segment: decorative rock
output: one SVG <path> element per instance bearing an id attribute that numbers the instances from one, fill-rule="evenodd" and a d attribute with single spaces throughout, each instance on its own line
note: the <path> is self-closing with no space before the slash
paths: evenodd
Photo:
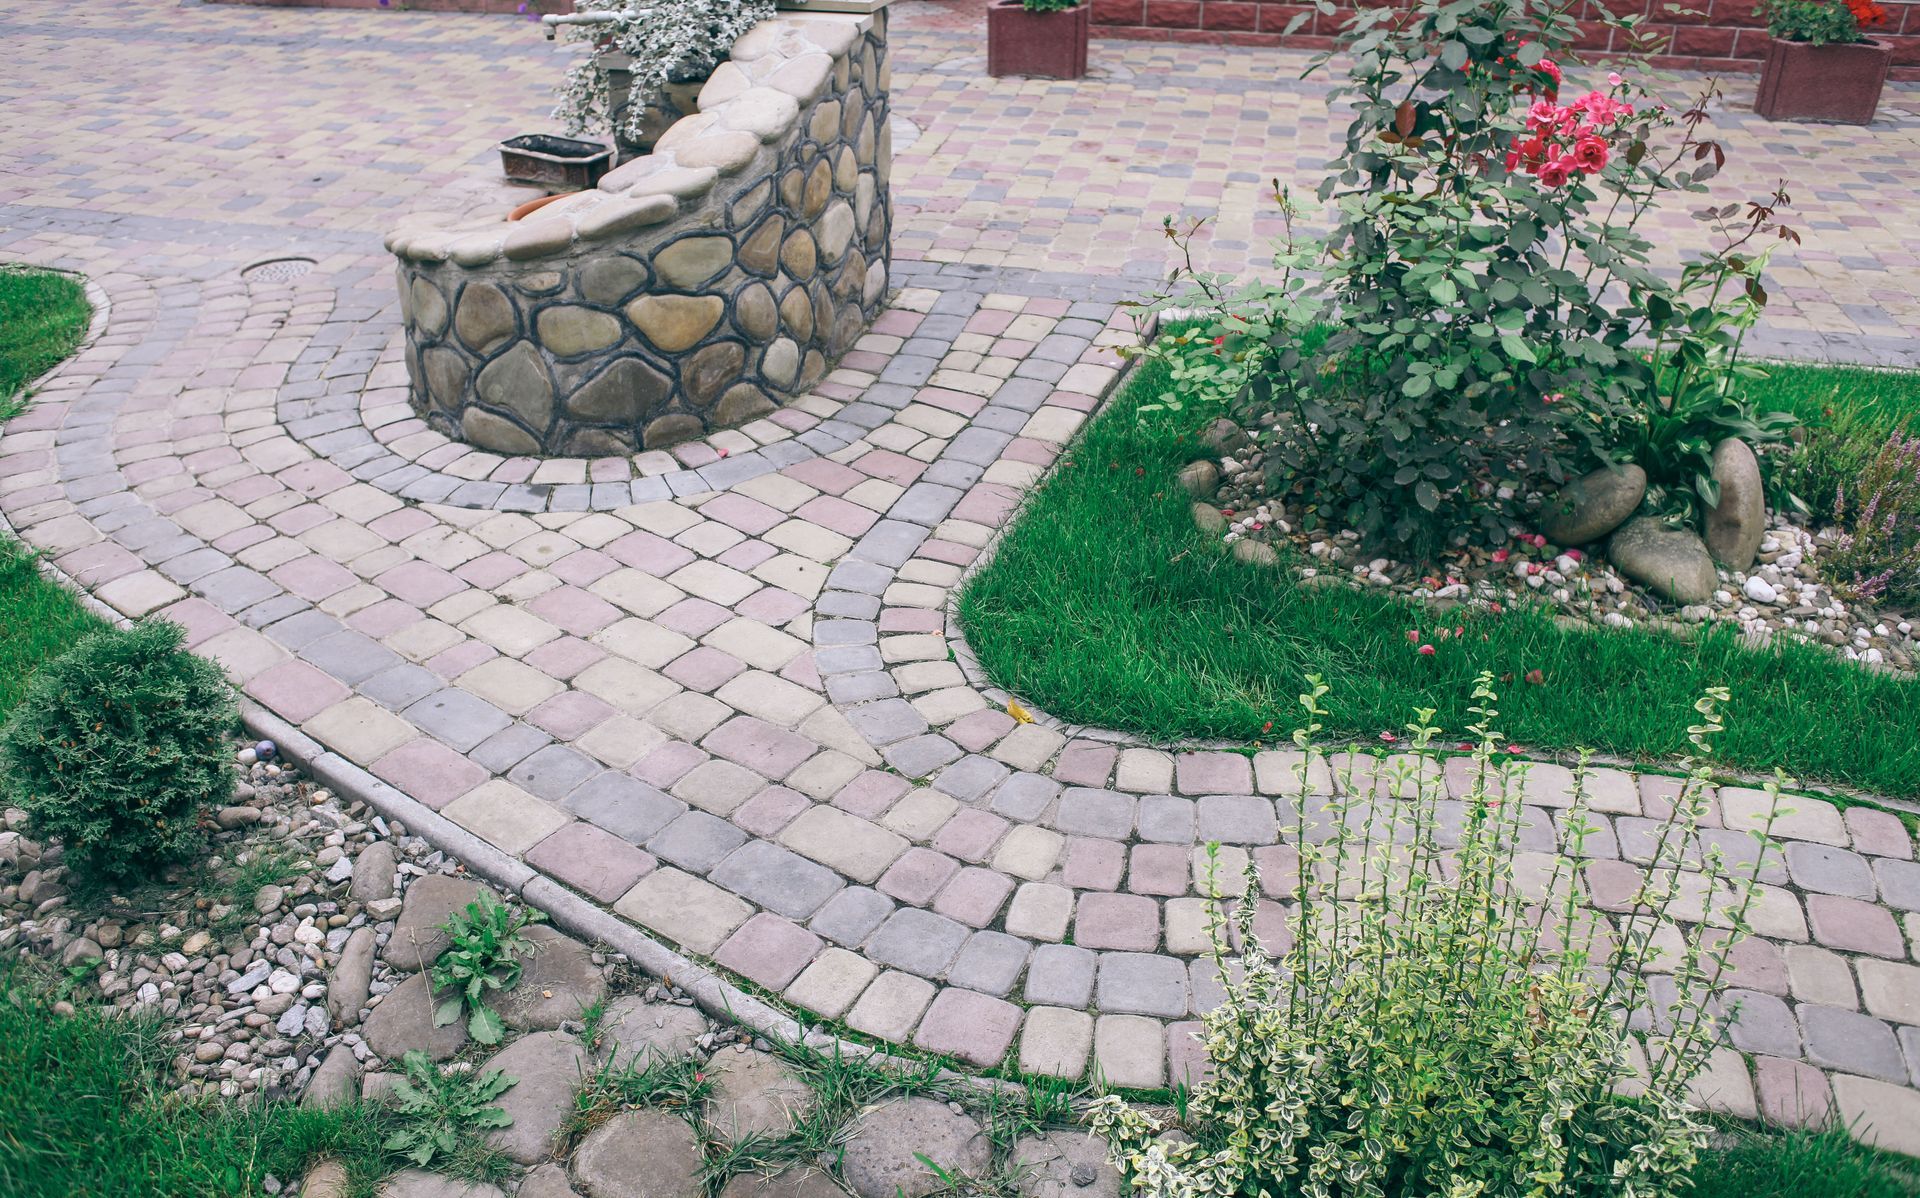
<path id="1" fill-rule="evenodd" d="M 395 879 L 396 855 L 392 844 L 385 840 L 376 840 L 363 849 L 355 860 L 353 879 L 349 891 L 350 900 L 365 903 L 390 898 L 395 894 Z"/>
<path id="2" fill-rule="evenodd" d="M 463 911 L 480 896 L 480 886 L 473 881 L 444 875 L 429 875 L 416 879 L 409 887 L 393 932 L 381 955 L 383 960 L 401 970 L 420 970 L 433 963 L 450 944 L 450 937 L 440 928 L 453 913 Z"/>
<path id="3" fill-rule="evenodd" d="M 730 1178 L 719 1194 L 719 1198 L 847 1198 L 846 1193 L 825 1173 L 816 1169 L 790 1168 L 776 1174 L 742 1173 Z"/>
<path id="4" fill-rule="evenodd" d="M 300 1198 L 350 1198 L 350 1180 L 345 1166 L 337 1160 L 327 1159 L 318 1162 L 307 1172 L 299 1191 Z"/>
<path id="5" fill-rule="evenodd" d="M 529 219 L 516 222 L 506 235 L 502 245 L 502 252 L 509 260 L 526 260 L 558 253 L 567 249 L 573 241 L 574 229 L 571 221 L 563 217 L 557 216 L 548 219 Z"/>
<path id="6" fill-rule="evenodd" d="M 1232 555 L 1236 560 L 1246 564 L 1262 566 L 1276 566 L 1279 560 L 1277 552 L 1272 546 L 1264 542 L 1242 539 L 1233 544 Z"/>
<path id="7" fill-rule="evenodd" d="M 1053 1130 L 1038 1136 L 1023 1137 L 1014 1147 L 1013 1160 L 1021 1175 L 1016 1188 L 1022 1198 L 1118 1198 L 1121 1182 L 1120 1174 L 1108 1163 L 1104 1143 L 1079 1130 Z"/>
<path id="8" fill-rule="evenodd" d="M 939 1101 L 918 1097 L 889 1100 L 867 1110 L 857 1122 L 842 1152 L 842 1172 L 857 1198 L 925 1198 L 945 1188 L 945 1183 L 918 1158 L 922 1156 L 950 1173 L 984 1174 L 991 1164 L 991 1146 L 979 1122 Z"/>
<path id="9" fill-rule="evenodd" d="M 376 1192 L 378 1198 L 507 1198 L 497 1186 L 481 1182 L 470 1182 L 420 1170 L 409 1169 L 396 1174 L 386 1180 Z"/>
<path id="10" fill-rule="evenodd" d="M 718 323 L 724 311 L 724 301 L 716 296 L 647 295 L 627 306 L 627 316 L 659 350 L 671 353 L 683 351 L 699 343 Z"/>
<path id="11" fill-rule="evenodd" d="M 469 408 L 461 417 L 461 438 L 478 448 L 509 456 L 537 453 L 539 449 L 538 439 L 515 423 L 503 417 L 480 408 Z"/>
<path id="12" fill-rule="evenodd" d="M 329 976 L 326 1000 L 328 1010 L 337 1026 L 349 1026 L 357 1020 L 359 1012 L 368 1003 L 375 945 L 374 931 L 369 925 L 354 930 L 341 949 L 339 960 Z"/>
<path id="13" fill-rule="evenodd" d="M 1555 544 L 1567 546 L 1585 545 L 1611 533 L 1634 514 L 1644 498 L 1647 485 L 1646 472 L 1636 464 L 1601 468 L 1571 482 L 1542 504 L 1539 515 L 1540 530 Z"/>
<path id="14" fill-rule="evenodd" d="M 620 323 L 611 315 L 578 305 L 553 305 L 540 310 L 534 323 L 542 346 L 549 352 L 560 357 L 571 357 L 605 348 L 619 341 L 621 334 Z"/>
<path id="15" fill-rule="evenodd" d="M 264 915 L 276 911 L 284 901 L 284 890 L 281 886 L 269 884 L 259 888 L 254 897 L 253 904 L 255 912 Z"/>
<path id="16" fill-rule="evenodd" d="M 800 351 L 795 342 L 786 338 L 781 338 L 772 343 L 763 356 L 761 368 L 768 380 L 780 387 L 790 387 L 797 377 L 800 365 Z"/>
<path id="17" fill-rule="evenodd" d="M 1764 486 L 1756 454 L 1738 438 L 1727 438 L 1715 447 L 1712 462 L 1713 477 L 1719 488 L 1719 504 L 1707 513 L 1704 532 L 1706 546 L 1713 558 L 1731 571 L 1742 572 L 1751 567 L 1766 532 Z"/>
<path id="18" fill-rule="evenodd" d="M 643 1070 L 656 1060 L 686 1058 L 694 1055 L 701 1039 L 711 1031 L 710 1023 L 695 1008 L 667 1003 L 646 1002 L 641 996 L 631 995 L 613 999 L 608 1005 L 599 1024 L 596 1055 L 600 1062 L 613 1068 Z"/>
<path id="19" fill-rule="evenodd" d="M 478 375 L 475 388 L 481 400 L 493 407 L 513 412 L 532 427 L 545 428 L 551 415 L 552 386 L 539 350 L 531 342 L 521 341 L 489 363 Z"/>
<path id="20" fill-rule="evenodd" d="M 518 983 L 509 989 L 492 992 L 488 1002 L 508 1026 L 518 1030 L 552 1029 L 569 1020 L 578 1020 L 584 1010 L 601 1002 L 607 993 L 606 977 L 584 945 L 548 926 L 534 926 L 524 934 L 535 948 Z"/>
<path id="21" fill-rule="evenodd" d="M 687 414 L 673 413 L 655 419 L 648 424 L 643 433 L 643 446 L 648 449 L 664 448 L 700 436 L 705 427 L 698 418 Z"/>
<path id="22" fill-rule="evenodd" d="M 778 311 L 772 294 L 763 283 L 755 283 L 742 289 L 735 299 L 734 310 L 735 322 L 745 334 L 757 341 L 767 341 L 773 337 L 778 328 Z"/>
<path id="23" fill-rule="evenodd" d="M 1224 533 L 1228 527 L 1228 522 L 1221 510 L 1207 503 L 1195 502 L 1190 509 L 1196 526 L 1202 533 L 1213 535 Z"/>
<path id="24" fill-rule="evenodd" d="M 657 252 L 653 259 L 654 268 L 665 283 L 675 288 L 692 289 L 707 283 L 721 273 L 733 261 L 734 249 L 728 237 L 712 235 L 698 235 L 678 239 Z"/>
<path id="25" fill-rule="evenodd" d="M 302 1107 L 329 1107 L 350 1104 L 359 1092 L 360 1066 L 351 1049 L 342 1042 L 328 1051 L 321 1064 L 313 1073 L 301 1101 Z"/>
<path id="26" fill-rule="evenodd" d="M 576 231 L 582 239 L 601 238 L 632 229 L 665 223 L 679 212 L 679 200 L 672 195 L 655 193 L 610 198 L 580 215 L 575 222 Z"/>
<path id="27" fill-rule="evenodd" d="M 650 275 L 646 266 L 633 258 L 621 255 L 597 259 L 586 264 L 580 271 L 581 294 L 590 302 L 610 306 L 620 302 L 644 285 Z"/>
<path id="28" fill-rule="evenodd" d="M 70 970 L 102 961 L 104 955 L 102 947 L 92 939 L 81 937 L 74 940 L 68 944 L 61 954 L 62 967 Z"/>
<path id="29" fill-rule="evenodd" d="M 587 1136 L 574 1151 L 571 1164 L 574 1180 L 586 1198 L 684 1198 L 701 1192 L 702 1158 L 691 1129 L 684 1120 L 661 1110 L 636 1110 L 615 1115 Z"/>
<path id="30" fill-rule="evenodd" d="M 771 1053 L 754 1050 L 738 1051 L 717 1052 L 709 1061 L 707 1072 L 713 1086 L 705 1114 L 708 1124 L 721 1138 L 736 1143 L 758 1135 L 778 1136 L 788 1132 L 797 1120 L 806 1116 L 818 1104 L 814 1092 Z"/>
<path id="31" fill-rule="evenodd" d="M 704 408 L 714 402 L 725 388 L 737 379 L 745 361 L 745 348 L 737 341 L 721 341 L 704 347 L 687 359 L 682 368 L 682 385 L 689 399 Z"/>
<path id="32" fill-rule="evenodd" d="M 571 1185 L 564 1168 L 560 1164 L 548 1163 L 536 1167 L 525 1176 L 515 1194 L 515 1198 L 581 1198 Z"/>
<path id="33" fill-rule="evenodd" d="M 463 1048 L 468 1039 L 464 1020 L 458 1019 L 436 1028 L 433 1018 L 435 1004 L 429 992 L 427 973 L 416 973 L 388 992 L 365 1019 L 362 1034 L 369 1047 L 385 1060 L 398 1061 L 409 1050 L 419 1049 L 435 1060 L 449 1059 Z"/>
<path id="34" fill-rule="evenodd" d="M 496 1103 L 514 1120 L 510 1126 L 489 1131 L 486 1142 L 519 1163 L 533 1164 L 551 1155 L 561 1144 L 564 1129 L 573 1112 L 575 1095 L 590 1057 L 578 1040 L 558 1032 L 541 1031 L 520 1038 L 479 1067 L 483 1073 L 497 1068 L 518 1081 Z"/>
<path id="35" fill-rule="evenodd" d="M 1190 463 L 1179 472 L 1178 480 L 1183 490 L 1190 496 L 1198 500 L 1209 499 L 1218 487 L 1220 479 L 1220 469 L 1214 461 L 1202 459 Z"/>
<path id="36" fill-rule="evenodd" d="M 671 382 L 643 360 L 629 357 L 618 359 L 573 394 L 567 402 L 567 412 L 576 419 L 633 426 L 640 424 L 671 394 Z"/>
<path id="37" fill-rule="evenodd" d="M 1690 531 L 1670 529 L 1656 519 L 1637 517 L 1619 528 L 1609 540 L 1608 557 L 1622 573 L 1677 604 L 1695 604 L 1710 601 L 1718 581 L 1713 562 L 1700 538 Z"/>
<path id="38" fill-rule="evenodd" d="M 1252 447 L 1252 438 L 1232 420 L 1222 417 L 1211 423 L 1202 436 L 1202 442 L 1220 458 L 1238 454 Z"/>
<path id="39" fill-rule="evenodd" d="M 454 328 L 459 340 L 476 353 L 487 354 L 515 332 L 515 317 L 511 302 L 501 288 L 490 282 L 472 282 L 462 290 L 454 321 Z"/>

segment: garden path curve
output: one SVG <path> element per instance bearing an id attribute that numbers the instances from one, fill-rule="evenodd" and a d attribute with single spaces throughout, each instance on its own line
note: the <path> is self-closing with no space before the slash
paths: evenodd
<path id="1" fill-rule="evenodd" d="M 526 116 L 553 61 L 508 48 L 530 35 L 513 22 L 407 14 L 377 37 L 354 14 L 144 7 L 126 35 L 154 51 L 109 93 L 81 81 L 97 122 L 72 121 L 79 144 L 109 129 L 118 158 L 152 155 L 152 170 L 103 173 L 52 145 L 45 126 L 0 136 L 42 180 L 0 192 L 6 256 L 87 270 L 111 304 L 104 330 L 0 436 L 0 514 L 70 577 L 119 613 L 174 618 L 265 709 L 506 855 L 767 993 L 872 1037 L 990 1066 L 1153 1087 L 1192 1067 L 1194 1020 L 1218 992 L 1204 961 L 1204 842 L 1285 866 L 1280 830 L 1297 797 L 1285 754 L 1151 749 L 1114 736 L 1009 717 L 1005 695 L 978 681 L 947 614 L 953 588 L 1116 380 L 1125 326 L 1114 305 L 1139 291 L 1143 271 L 1109 270 L 1065 223 L 1056 242 L 1076 262 L 1020 261 L 1028 165 L 958 201 L 951 184 L 1005 168 L 961 135 L 990 117 L 942 106 L 973 77 L 938 65 L 965 50 L 959 35 L 897 23 L 901 110 L 930 122 L 895 178 L 904 217 L 893 307 L 813 397 L 766 420 L 642 461 L 513 463 L 436 438 L 408 412 L 391 270 L 376 237 L 397 204 L 470 179 L 503 120 Z M 1805 798 L 1781 825 L 1786 861 L 1767 866 L 1755 937 L 1737 958 L 1742 1017 L 1701 1090 L 1711 1105 L 1784 1117 L 1830 1100 L 1892 1143 L 1920 1153 L 1920 873 L 1911 836 L 1892 815 Z M 1670 779 L 1599 771 L 1595 883 L 1604 904 L 1627 895 Z M 1067 88 L 1010 85 L 998 113 L 1057 125 L 1111 121 Z M 0 23 L 53 61 L 78 62 L 112 14 L 36 26 L 14 13 Z M 237 43 L 303 107 L 246 112 L 247 88 L 203 74 Z M 220 134 L 257 169 L 228 200 L 174 158 Z M 1913 336 L 1912 298 L 1886 293 L 1873 319 L 1822 343 L 1874 358 L 1876 326 Z M 1714 811 L 1732 846 L 1758 816 L 1759 792 L 1724 787 Z M 1239 61 L 1230 51 L 1131 47 L 1111 54 L 1137 75 L 1181 56 Z M 1544 762 L 1527 779 L 1542 836 L 1568 779 Z M 1158 185 L 1130 185 L 1133 232 L 1151 231 Z M 1009 244 L 995 263 L 936 252 L 953 240 Z M 239 267 L 289 252 L 312 260 L 298 278 Z M 446 89 L 399 103 L 426 69 L 445 72 Z M 433 156 L 409 148 L 436 135 L 468 152 Z M 1002 213 L 975 229 L 961 213 L 977 201 Z M 458 73 L 500 56 L 484 85 Z"/>

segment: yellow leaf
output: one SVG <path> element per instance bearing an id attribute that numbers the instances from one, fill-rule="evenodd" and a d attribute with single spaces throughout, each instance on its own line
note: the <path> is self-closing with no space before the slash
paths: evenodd
<path id="1" fill-rule="evenodd" d="M 1033 722 L 1033 716 L 1015 700 L 1010 698 L 1007 703 L 1006 712 L 1020 724 L 1029 724 Z"/>

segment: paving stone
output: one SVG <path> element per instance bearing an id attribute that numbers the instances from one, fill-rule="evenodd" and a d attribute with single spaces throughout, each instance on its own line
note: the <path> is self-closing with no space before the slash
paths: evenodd
<path id="1" fill-rule="evenodd" d="M 904 1043 L 934 997 L 936 988 L 932 983 L 909 974 L 889 971 L 880 974 L 862 994 L 847 1016 L 849 1027 L 894 1043 Z"/>
<path id="2" fill-rule="evenodd" d="M 878 973 L 878 968 L 859 954 L 838 948 L 826 948 L 806 967 L 783 994 L 787 1000 L 829 1019 L 839 1019 L 845 1014 Z"/>
<path id="3" fill-rule="evenodd" d="M 763 907 L 792 919 L 805 919 L 815 914 L 846 885 L 844 880 L 832 871 L 799 855 L 764 840 L 754 839 L 742 844 L 710 871 L 710 880 Z"/>
<path id="4" fill-rule="evenodd" d="M 588 1134 L 574 1150 L 570 1167 L 576 1186 L 586 1198 L 683 1198 L 700 1190 L 703 1162 L 698 1144 L 687 1122 L 673 1113 L 657 1110 L 637 1110 L 618 1113 Z"/>
<path id="5" fill-rule="evenodd" d="M 951 1111 L 946 1103 L 918 1097 L 888 1100 L 866 1111 L 855 1124 L 844 1146 L 841 1167 L 850 1189 L 859 1198 L 926 1198 L 945 1187 L 939 1176 L 922 1163 L 922 1157 L 950 1175 L 985 1176 L 992 1159 L 992 1148 L 981 1125 L 969 1116 Z"/>
<path id="6" fill-rule="evenodd" d="M 675 868 L 663 868 L 646 876 L 613 906 L 616 912 L 663 934 L 696 953 L 711 954 L 752 914 L 752 908 L 738 897 Z"/>
<path id="7" fill-rule="evenodd" d="M 1883 908 L 1858 900 L 1828 895 L 1809 895 L 1806 901 L 1808 923 L 1816 940 L 1831 948 L 1898 959 L 1906 955 L 1904 940 L 1892 915 Z"/>
<path id="8" fill-rule="evenodd" d="M 1003 998 L 1010 990 L 1026 965 L 1031 945 L 1024 940 L 998 932 L 980 931 L 970 937 L 946 972 L 949 984 Z"/>
<path id="9" fill-rule="evenodd" d="M 663 1002 L 647 1002 L 642 995 L 624 995 L 610 1000 L 597 1027 L 598 1036 L 594 1048 L 596 1061 L 614 1069 L 644 1070 L 656 1061 L 688 1059 L 697 1053 L 699 1039 L 709 1033 L 711 1026 L 696 1008 Z"/>
<path id="10" fill-rule="evenodd" d="M 1831 1081 L 1838 1120 L 1850 1129 L 1857 1138 L 1874 1147 L 1911 1156 L 1920 1156 L 1920 1092 L 1870 1079 L 1836 1074 Z"/>
<path id="11" fill-rule="evenodd" d="M 1103 1015 L 1096 1021 L 1094 1045 L 1094 1064 L 1104 1082 L 1112 1086 L 1152 1089 L 1164 1086 L 1166 1081 L 1166 1045 L 1164 1031 L 1160 1021 L 1133 1015 Z"/>
<path id="12" fill-rule="evenodd" d="M 1097 982 L 1096 1006 L 1104 1012 L 1158 1015 L 1176 1019 L 1188 1013 L 1187 972 L 1178 959 L 1143 953 L 1106 953 L 1100 955 Z"/>
<path id="13" fill-rule="evenodd" d="M 718 963 L 776 992 L 788 985 L 825 945 L 816 935 L 777 915 L 763 912 L 749 918 L 714 955 Z"/>
<path id="14" fill-rule="evenodd" d="M 1029 1009 L 1022 1031 L 1018 1066 L 1023 1073 L 1077 1080 L 1085 1074 L 1093 1043 L 1094 1019 L 1084 1011 L 1051 1006 L 1037 1006 Z"/>
<path id="15" fill-rule="evenodd" d="M 1080 897 L 1075 925 L 1075 943 L 1093 949 L 1117 949 L 1149 951 L 1158 946 L 1160 938 L 1160 916 L 1158 904 L 1152 899 L 1136 895 L 1088 893 Z"/>
<path id="16" fill-rule="evenodd" d="M 503 1191 L 489 1183 L 473 1182 L 415 1169 L 407 1169 L 394 1174 L 384 1181 L 377 1192 L 380 1198 L 506 1198 Z"/>
<path id="17" fill-rule="evenodd" d="M 1920 863 L 1900 860 L 1883 859 L 1874 861 L 1874 869 L 1882 898 L 1888 905 L 1904 911 L 1920 911 Z"/>
<path id="18" fill-rule="evenodd" d="M 1872 870 L 1866 858 L 1847 850 L 1824 845 L 1795 842 L 1785 845 L 1785 858 L 1794 883 L 1807 890 L 1868 900 L 1874 899 L 1876 890 Z"/>
<path id="19" fill-rule="evenodd" d="M 556 1031 L 539 1031 L 526 1035 L 491 1057 L 480 1068 L 482 1072 L 498 1069 L 518 1081 L 495 1101 L 513 1119 L 512 1125 L 488 1132 L 486 1142 L 520 1164 L 533 1164 L 551 1155 L 564 1141 L 564 1130 L 574 1112 L 574 1097 L 591 1059 L 577 1039 Z"/>
<path id="20" fill-rule="evenodd" d="M 868 888 L 855 886 L 838 892 L 821 909 L 808 924 L 810 928 L 828 939 L 850 947 L 862 944 L 882 925 L 895 909 L 895 904 L 884 896 Z"/>
<path id="21" fill-rule="evenodd" d="M 790 1168 L 770 1175 L 753 1172 L 736 1174 L 720 1189 L 719 1198 L 846 1198 L 846 1193 L 824 1171 L 808 1168 Z"/>
<path id="22" fill-rule="evenodd" d="M 1013 1147 L 1011 1161 L 1021 1175 L 1015 1190 L 1023 1198 L 1118 1198 L 1121 1190 L 1121 1174 L 1108 1162 L 1104 1143 L 1075 1128 L 1022 1137 Z"/>
<path id="23" fill-rule="evenodd" d="M 1908 1074 L 1896 1037 L 1886 1023 L 1855 1011 L 1803 1004 L 1798 1011 L 1806 1046 L 1806 1058 L 1816 1065 L 1896 1082 L 1905 1082 Z"/>
<path id="24" fill-rule="evenodd" d="M 1800 1037 L 1793 1013 L 1786 1003 L 1771 995 L 1735 989 L 1724 992 L 1723 1002 L 1738 1008 L 1729 1027 L 1732 1042 L 1743 1051 L 1797 1059 L 1801 1053 Z"/>
<path id="25" fill-rule="evenodd" d="M 563 804 L 568 811 L 635 845 L 643 845 L 688 810 L 687 804 L 664 793 L 655 787 L 622 774 L 607 771 L 584 783 L 569 794 Z"/>
<path id="26" fill-rule="evenodd" d="M 492 992 L 487 1002 L 510 1028 L 523 1031 L 556 1029 L 564 1022 L 578 1020 L 585 1011 L 601 1003 L 607 995 L 607 981 L 600 967 L 593 963 L 588 947 L 548 926 L 534 926 L 524 933 L 530 947 L 520 980 L 510 989 Z"/>
<path id="27" fill-rule="evenodd" d="M 776 1137 L 786 1134 L 798 1120 L 806 1118 L 818 1104 L 816 1094 L 776 1056 L 741 1045 L 716 1052 L 705 1068 L 712 1088 L 705 1107 L 704 1122 L 723 1139 L 736 1144 L 757 1136 Z"/>
<path id="28" fill-rule="evenodd" d="M 1832 1095 L 1826 1076 L 1819 1070 L 1800 1061 L 1757 1055 L 1753 1062 L 1759 1112 L 1769 1123 L 1787 1127 L 1824 1127 L 1832 1118 Z"/>
<path id="29" fill-rule="evenodd" d="M 747 841 L 746 835 L 731 823 L 702 811 L 690 811 L 676 818 L 648 841 L 645 848 L 654 855 L 691 872 L 704 874 Z"/>
<path id="30" fill-rule="evenodd" d="M 1866 1010 L 1871 1014 L 1896 1023 L 1920 1027 L 1920 967 L 1864 958 L 1857 961 L 1861 996 Z"/>
<path id="31" fill-rule="evenodd" d="M 1072 918 L 1075 901 L 1074 892 L 1065 887 L 1044 883 L 1026 883 L 1016 889 L 1005 920 L 1006 930 L 1014 935 L 1036 940 L 1058 942 L 1064 940 Z"/>
<path id="32" fill-rule="evenodd" d="M 931 978 L 941 974 L 953 960 L 968 935 L 968 929 L 962 924 L 930 912 L 909 908 L 902 908 L 895 911 L 869 940 L 865 951 L 870 958 L 883 966 Z"/>
<path id="33" fill-rule="evenodd" d="M 1079 787 L 1073 787 L 1064 791 L 1059 800 L 1053 822 L 1057 829 L 1066 834 L 1118 840 L 1127 839 L 1134 830 L 1135 798 L 1118 792 Z"/>
<path id="34" fill-rule="evenodd" d="M 409 886 L 392 933 L 381 954 L 382 959 L 397 969 L 420 970 L 430 966 L 451 944 L 450 936 L 441 928 L 453 914 L 463 912 L 480 897 L 481 887 L 473 880 L 434 874 L 416 878 Z"/>

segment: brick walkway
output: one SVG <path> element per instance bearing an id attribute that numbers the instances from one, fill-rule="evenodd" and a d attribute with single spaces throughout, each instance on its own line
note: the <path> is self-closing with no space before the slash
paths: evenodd
<path id="1" fill-rule="evenodd" d="M 1194 854 L 1208 839 L 1266 858 L 1294 804 L 1282 756 L 1156 751 L 1085 730 L 1013 723 L 947 622 L 950 589 L 1115 379 L 1116 304 L 1162 267 L 1157 221 L 1172 207 L 1217 206 L 1216 261 L 1243 264 L 1263 230 L 1254 200 L 1267 173 L 1314 167 L 1327 135 L 1315 92 L 1272 85 L 1273 52 L 1100 44 L 1106 78 L 1081 87 L 984 81 L 967 11 L 902 0 L 895 108 L 920 127 L 894 174 L 901 221 L 895 307 L 811 401 L 712 441 L 628 462 L 513 463 L 435 439 L 406 410 L 391 269 L 378 236 L 399 212 L 449 190 L 502 206 L 512 198 L 487 181 L 498 135 L 541 126 L 556 62 L 535 31 L 514 19 L 148 5 L 0 13 L 17 68 L 0 87 L 0 256 L 87 270 L 112 301 L 108 327 L 0 437 L 0 513 L 116 610 L 174 618 L 261 703 L 326 746 L 539 871 L 792 1002 L 870 1034 L 986 1064 L 1152 1085 L 1191 1062 L 1191 1022 L 1210 1000 Z M 1920 1152 L 1920 969 L 1912 953 L 1920 878 L 1910 837 L 1892 817 L 1800 799 L 1737 977 L 1746 1015 L 1702 1096 L 1733 1111 L 1786 1113 L 1800 1091 L 1877 1124 L 1886 1140 Z M 1774 345 L 1868 360 L 1914 360 L 1917 98 L 1892 94 L 1894 121 L 1867 131 L 1737 124 L 1735 140 L 1779 139 L 1749 179 L 1818 158 L 1813 234 L 1777 287 L 1794 305 L 1772 317 Z M 1599 886 L 1617 896 L 1634 875 L 1663 780 L 1607 773 Z M 238 274 L 248 262 L 291 254 L 316 260 L 289 282 Z M 1754 793 L 1723 789 L 1716 819 L 1736 831 L 1754 819 Z M 1531 780 L 1543 829 L 1565 773 L 1543 764 Z"/>

